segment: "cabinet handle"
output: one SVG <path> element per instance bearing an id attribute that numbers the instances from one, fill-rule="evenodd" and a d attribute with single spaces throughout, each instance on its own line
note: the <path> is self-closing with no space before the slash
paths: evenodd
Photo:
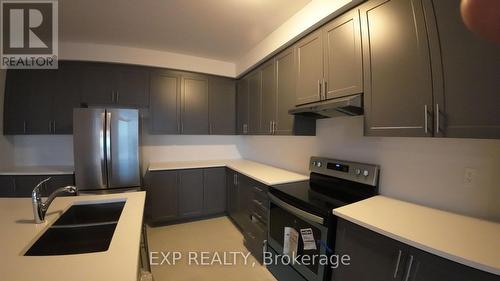
<path id="1" fill-rule="evenodd" d="M 424 105 L 424 128 L 425 134 L 428 134 L 428 106 L 426 105 Z"/>
<path id="2" fill-rule="evenodd" d="M 276 121 L 272 121 L 272 134 L 275 134 L 276 130 Z"/>
<path id="3" fill-rule="evenodd" d="M 440 133 L 440 114 L 439 105 L 440 104 L 436 103 L 436 133 Z"/>
<path id="4" fill-rule="evenodd" d="M 119 91 L 116 91 L 115 94 L 115 103 L 118 103 L 119 97 Z"/>
<path id="5" fill-rule="evenodd" d="M 318 88 L 319 100 L 322 100 L 322 84 L 321 80 L 318 80 Z"/>
<path id="6" fill-rule="evenodd" d="M 273 130 L 272 128 L 273 124 L 272 126 L 272 121 L 270 121 L 269 124 L 269 133 L 272 134 Z"/>
<path id="7" fill-rule="evenodd" d="M 53 124 L 53 132 L 55 135 L 56 131 L 56 122 L 54 119 Z"/>
<path id="8" fill-rule="evenodd" d="M 48 129 L 49 134 L 52 133 L 52 121 L 49 121 L 48 126 L 49 124 Z"/>
<path id="9" fill-rule="evenodd" d="M 405 281 L 408 281 L 410 276 L 412 266 L 414 258 L 413 255 L 410 255 L 410 259 L 408 269 L 406 274 Z"/>
<path id="10" fill-rule="evenodd" d="M 26 133 L 27 131 L 27 122 L 25 121 L 23 121 L 23 132 Z"/>
<path id="11" fill-rule="evenodd" d="M 397 274 L 399 270 L 401 255 L 402 255 L 402 251 L 400 249 L 399 251 L 397 261 L 396 267 L 394 272 L 393 277 L 395 279 L 397 278 Z"/>
<path id="12" fill-rule="evenodd" d="M 254 186 L 254 189 L 259 192 L 262 193 L 264 192 L 264 190 L 256 186 Z"/>
<path id="13" fill-rule="evenodd" d="M 323 80 L 323 89 L 324 87 L 323 92 L 323 99 L 326 100 L 327 98 L 327 81 L 325 80 Z"/>

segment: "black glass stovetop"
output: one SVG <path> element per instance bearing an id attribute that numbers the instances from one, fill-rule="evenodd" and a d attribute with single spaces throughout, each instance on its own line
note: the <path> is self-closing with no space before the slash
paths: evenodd
<path id="1" fill-rule="evenodd" d="M 377 194 L 377 189 L 372 186 L 320 174 L 311 173 L 310 180 L 271 186 L 269 192 L 280 199 L 290 204 L 313 214 L 326 218 L 331 214 L 333 209 L 368 198 Z"/>

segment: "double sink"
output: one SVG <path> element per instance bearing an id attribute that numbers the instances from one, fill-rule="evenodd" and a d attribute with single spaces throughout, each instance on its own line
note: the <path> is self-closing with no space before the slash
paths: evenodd
<path id="1" fill-rule="evenodd" d="M 111 242 L 116 227 L 125 204 L 125 200 L 120 201 L 80 204 L 73 204 L 67 211 L 63 213 L 55 223 L 45 231 L 43 235 L 33 244 L 25 254 L 25 256 L 41 256 L 64 255 L 90 253 L 107 251 Z"/>

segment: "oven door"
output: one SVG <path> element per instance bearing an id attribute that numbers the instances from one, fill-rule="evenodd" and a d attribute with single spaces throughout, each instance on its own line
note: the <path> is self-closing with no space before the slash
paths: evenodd
<path id="1" fill-rule="evenodd" d="M 328 229 L 324 224 L 324 218 L 306 212 L 297 207 L 285 202 L 274 195 L 269 193 L 270 203 L 268 223 L 268 246 L 280 255 L 283 255 L 285 234 L 285 227 L 292 227 L 298 232 L 299 236 L 297 251 L 297 256 L 309 255 L 311 261 L 315 255 L 316 262 L 308 264 L 290 264 L 293 268 L 309 281 L 323 281 L 325 274 L 325 270 L 327 266 L 320 265 L 318 261 L 321 255 L 326 255 Z M 301 229 L 308 229 L 312 229 L 313 234 L 316 245 L 316 249 L 311 249 L 305 250 L 301 233 Z"/>

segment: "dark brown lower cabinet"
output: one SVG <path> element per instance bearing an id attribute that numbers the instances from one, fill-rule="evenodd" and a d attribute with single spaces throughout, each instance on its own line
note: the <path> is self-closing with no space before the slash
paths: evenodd
<path id="1" fill-rule="evenodd" d="M 208 215 L 211 214 L 223 213 L 226 209 L 226 173 L 225 168 L 221 167 L 216 168 L 203 169 L 203 213 Z"/>
<path id="2" fill-rule="evenodd" d="M 178 186 L 179 190 L 178 193 L 179 195 L 178 200 L 179 216 L 182 218 L 187 218 L 194 217 L 202 215 L 203 209 L 204 194 L 203 181 L 203 169 L 191 169 L 189 170 L 179 170 L 179 182 Z"/>
<path id="3" fill-rule="evenodd" d="M 333 270 L 331 281 L 382 281 L 393 280 L 418 281 L 499 281 L 499 277 L 437 256 L 402 243 L 342 219 L 338 220 L 335 250 L 336 255 L 350 255 L 350 265 L 340 266 Z"/>
<path id="4" fill-rule="evenodd" d="M 31 197 L 34 187 L 40 182 L 50 176 L 51 180 L 45 183 L 41 188 L 41 193 L 43 197 L 49 196 L 52 192 L 61 187 L 70 185 L 74 185 L 74 175 L 69 175 L 10 175 L 0 176 L 0 197 Z"/>
<path id="5" fill-rule="evenodd" d="M 152 171 L 147 173 L 146 180 L 147 183 L 145 189 L 147 193 L 146 202 L 146 212 L 150 222 L 155 223 L 174 221 L 178 220 L 195 218 L 224 213 L 226 210 L 226 177 L 225 168 L 209 168 L 205 169 L 190 169 L 163 171 Z"/>

